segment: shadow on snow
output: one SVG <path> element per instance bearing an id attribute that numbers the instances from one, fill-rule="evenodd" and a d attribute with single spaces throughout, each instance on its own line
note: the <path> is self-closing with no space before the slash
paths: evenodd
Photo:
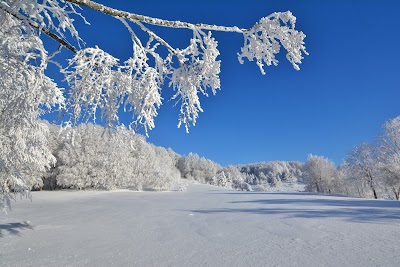
<path id="1" fill-rule="evenodd" d="M 6 232 L 11 235 L 20 235 L 20 231 L 22 230 L 29 229 L 33 230 L 33 228 L 28 222 L 25 222 L 21 223 L 16 223 L 0 224 L 0 238 L 4 237 L 3 236 L 3 232 Z"/>
<path id="2" fill-rule="evenodd" d="M 341 218 L 347 221 L 366 223 L 400 223 L 400 201 L 360 199 L 340 196 L 341 197 L 303 193 L 281 193 L 239 192 L 223 193 L 224 194 L 235 194 L 254 195 L 258 197 L 262 194 L 266 196 L 266 199 L 257 199 L 238 201 L 227 202 L 232 208 L 211 209 L 201 210 L 192 210 L 192 212 L 207 214 L 230 213 L 261 214 L 268 215 L 283 215 L 288 218 Z M 280 198 L 278 199 L 268 198 L 268 195 L 296 196 L 299 198 Z M 300 198 L 297 196 L 309 196 L 309 198 Z"/>

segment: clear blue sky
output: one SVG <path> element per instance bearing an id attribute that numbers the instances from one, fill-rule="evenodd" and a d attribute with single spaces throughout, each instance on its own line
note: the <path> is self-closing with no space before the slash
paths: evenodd
<path id="1" fill-rule="evenodd" d="M 337 0 L 315 1 L 308 0 L 300 1 L 296 0 L 196 1 L 99 1 L 109 6 L 137 13 L 166 19 L 244 27 L 250 27 L 262 17 L 276 11 L 292 11 L 297 18 L 296 28 L 307 34 L 306 46 L 310 55 L 303 60 L 300 71 L 295 71 L 282 55 L 279 66 L 267 68 L 267 74 L 263 77 L 254 62 L 239 63 L 236 55 L 240 50 L 243 40 L 238 33 L 213 33 L 219 43 L 221 65 L 221 89 L 216 96 L 201 99 L 205 112 L 201 114 L 196 126 L 186 135 L 184 128 L 176 129 L 179 107 L 172 108 L 173 102 L 165 102 L 156 119 L 156 128 L 150 132 L 149 141 L 157 145 L 171 148 L 182 155 L 195 152 L 223 165 L 275 160 L 293 160 L 304 161 L 309 153 L 326 156 L 339 164 L 353 147 L 364 142 L 372 142 L 386 120 L 400 115 L 400 66 L 400 35 L 398 15 L 400 8 L 400 1 Z M 129 34 L 119 21 L 100 14 L 93 14 L 85 9 L 84 13 L 92 26 L 80 27 L 81 36 L 89 46 L 97 45 L 123 60 L 132 54 Z M 152 29 L 174 45 L 182 47 L 187 46 L 191 31 L 176 29 L 172 30 L 152 27 Z M 168 99 L 170 88 L 164 88 L 164 96 Z"/>

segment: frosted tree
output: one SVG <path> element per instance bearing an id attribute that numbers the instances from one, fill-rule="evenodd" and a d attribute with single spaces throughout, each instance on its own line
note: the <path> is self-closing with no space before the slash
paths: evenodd
<path id="1" fill-rule="evenodd" d="M 61 133 L 59 142 L 60 144 L 53 152 L 57 160 L 57 164 L 53 171 L 51 179 L 55 179 L 58 186 L 62 188 L 87 189 L 104 189 L 125 188 L 137 190 L 168 190 L 172 188 L 180 177 L 180 173 L 175 166 L 175 155 L 173 155 L 165 149 L 157 147 L 146 142 L 143 136 L 138 134 L 134 135 L 127 129 L 123 127 L 119 127 L 111 133 L 103 128 L 99 126 L 91 124 L 81 124 L 81 125 L 64 130 Z"/>
<path id="2" fill-rule="evenodd" d="M 240 184 L 242 184 L 244 181 L 245 174 L 241 173 L 237 167 L 232 165 L 229 165 L 225 167 L 224 166 L 223 171 L 229 181 L 231 181 L 232 185 L 234 188 L 238 188 Z"/>
<path id="3" fill-rule="evenodd" d="M 175 166 L 175 159 L 170 157 L 170 155 L 166 149 L 161 147 L 158 147 L 144 142 L 147 152 L 141 155 L 141 162 L 142 164 L 141 173 L 143 180 L 142 188 L 146 190 L 168 190 L 172 188 L 177 182 L 180 177 L 180 172 Z"/>
<path id="4" fill-rule="evenodd" d="M 379 159 L 380 163 L 380 169 L 384 177 L 384 182 L 394 194 L 396 199 L 399 200 L 400 196 L 400 116 L 399 116 L 385 123 L 383 127 L 384 131 L 383 135 L 381 135 L 379 139 L 380 147 Z"/>
<path id="5" fill-rule="evenodd" d="M 194 180 L 203 183 L 207 183 L 215 185 L 218 185 L 217 178 L 217 174 L 223 169 L 220 165 L 195 153 L 190 153 L 185 157 L 181 157 L 178 161 L 177 166 L 183 178 Z"/>
<path id="6" fill-rule="evenodd" d="M 102 137 L 102 131 L 99 131 L 100 126 L 90 125 L 82 125 L 73 129 L 69 129 L 71 137 L 64 140 L 63 145 L 57 153 L 58 167 L 57 184 L 62 187 L 67 188 L 85 189 L 88 188 L 109 188 L 109 187 L 104 180 L 108 173 L 104 173 L 106 159 L 104 152 L 108 149 L 109 145 L 106 139 Z"/>
<path id="7" fill-rule="evenodd" d="M 352 151 L 347 157 L 345 162 L 346 170 L 346 175 L 348 179 L 352 179 L 360 192 L 361 192 L 367 189 L 372 193 L 374 198 L 377 199 L 378 195 L 377 190 L 379 186 L 379 178 L 378 155 L 378 151 L 377 147 L 371 144 L 362 144 L 362 145 L 355 147 Z"/>
<path id="8" fill-rule="evenodd" d="M 37 31 L 1 11 L 0 12 L 0 137 L 0 207 L 9 206 L 14 192 L 27 193 L 28 188 L 41 182 L 33 175 L 43 170 L 55 161 L 47 146 L 48 127 L 44 124 L 36 120 L 44 111 L 44 107 L 48 110 L 55 105 L 61 105 L 64 99 L 60 89 L 56 85 L 44 72 L 47 66 L 48 57 L 42 42 L 38 36 Z"/>
<path id="9" fill-rule="evenodd" d="M 223 31 L 242 34 L 244 38 L 244 44 L 238 56 L 241 63 L 246 59 L 257 63 L 262 73 L 265 74 L 264 66 L 277 65 L 278 61 L 275 56 L 283 48 L 287 51 L 286 57 L 297 71 L 306 51 L 304 44 L 305 34 L 295 29 L 296 19 L 291 12 L 277 12 L 261 19 L 251 28 L 230 27 L 165 20 L 119 10 L 88 0 L 1 0 L 0 5 L 0 83 L 0 138 L 2 139 L 0 153 L 0 178 L 2 199 L 9 201 L 11 191 L 23 191 L 28 180 L 23 174 L 24 170 L 41 169 L 55 163 L 46 145 L 46 126 L 36 121 L 37 117 L 54 107 L 61 108 L 73 124 L 95 120 L 97 115 L 110 127 L 119 124 L 118 111 L 122 108 L 132 114 L 132 127 L 143 126 L 146 132 L 155 127 L 155 118 L 163 100 L 161 93 L 167 80 L 174 91 L 173 99 L 181 106 L 178 126 L 184 125 L 187 131 L 190 125 L 195 125 L 202 109 L 198 94 L 208 95 L 210 90 L 214 95 L 220 87 L 220 67 L 218 43 L 212 35 L 212 31 Z M 78 17 L 86 21 L 78 11 L 82 7 L 92 9 L 120 20 L 126 27 L 132 38 L 132 56 L 123 62 L 98 47 L 85 47 L 84 37 L 80 36 L 74 22 Z M 184 48 L 173 47 L 164 39 L 148 27 L 148 25 L 190 29 L 193 33 L 188 46 Z M 69 85 L 69 90 L 62 90 L 44 73 L 50 63 L 59 67 Z M 41 40 L 45 34 L 59 44 L 59 49 L 50 55 Z M 64 52 L 66 48 L 74 54 L 65 67 L 61 62 L 56 62 L 56 54 Z M 147 34 L 148 40 L 140 39 L 135 31 L 137 29 Z"/>
<path id="10" fill-rule="evenodd" d="M 270 190 L 269 186 L 273 186 L 276 189 L 281 186 L 285 183 L 295 183 L 302 180 L 302 163 L 298 162 L 272 161 L 270 162 L 263 162 L 245 165 L 241 165 L 241 171 L 246 173 L 255 175 L 255 180 L 251 184 L 258 183 L 260 191 L 264 185 L 266 190 Z"/>
<path id="11" fill-rule="evenodd" d="M 327 193 L 332 193 L 332 185 L 337 177 L 337 172 L 336 167 L 333 162 L 326 158 L 322 156 L 318 156 L 310 154 L 304 166 L 304 179 L 307 186 L 308 191 L 313 191 Z"/>

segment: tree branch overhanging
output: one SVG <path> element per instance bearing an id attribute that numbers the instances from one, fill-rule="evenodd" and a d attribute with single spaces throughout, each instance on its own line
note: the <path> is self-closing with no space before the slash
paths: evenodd
<path id="1" fill-rule="evenodd" d="M 28 7 L 24 4 L 14 6 L 6 4 L 9 0 L 0 2 L 0 8 L 17 19 L 44 33 L 75 54 L 68 67 L 62 70 L 63 74 L 71 77 L 71 88 L 76 86 L 76 81 L 85 81 L 76 88 L 80 93 L 85 92 L 96 102 L 98 98 L 98 88 L 102 88 L 102 83 L 91 91 L 87 91 L 88 86 L 85 82 L 91 84 L 99 79 L 92 77 L 89 72 L 87 81 L 77 74 L 77 69 L 82 70 L 87 68 L 87 64 L 92 64 L 96 76 L 101 75 L 107 76 L 106 80 L 110 80 L 109 71 L 114 68 L 119 70 L 127 69 L 140 73 L 140 81 L 135 80 L 138 76 L 134 75 L 131 81 L 125 82 L 132 87 L 135 84 L 140 84 L 139 88 L 147 95 L 150 87 L 154 96 L 147 104 L 150 108 L 148 113 L 139 114 L 145 121 L 150 120 L 149 129 L 154 127 L 153 119 L 157 114 L 156 110 L 159 106 L 160 81 L 164 84 L 164 79 L 167 75 L 172 81 L 168 84 L 176 90 L 176 95 L 182 102 L 180 123 L 184 122 L 186 127 L 189 123 L 194 125 L 201 109 L 198 93 L 206 94 L 206 89 L 210 87 L 215 95 L 215 90 L 220 88 L 220 61 L 216 59 L 220 53 L 217 47 L 218 43 L 211 35 L 211 31 L 220 31 L 241 33 L 244 37 L 244 43 L 241 52 L 237 54 L 239 62 L 244 63 L 243 59 L 256 62 L 262 74 L 265 74 L 264 66 L 277 65 L 279 61 L 274 56 L 280 52 L 281 45 L 287 52 L 286 57 L 297 71 L 304 54 L 308 55 L 305 49 L 304 42 L 305 34 L 295 29 L 296 18 L 290 11 L 284 12 L 276 12 L 266 17 L 261 18 L 253 27 L 246 29 L 205 24 L 194 24 L 185 22 L 165 20 L 136 14 L 108 7 L 90 0 L 49 0 L 39 4 L 38 0 L 32 1 L 34 7 Z M 77 40 L 81 40 L 69 14 L 83 16 L 75 11 L 75 7 L 83 6 L 113 17 L 119 20 L 126 26 L 132 37 L 132 42 L 138 46 L 138 52 L 134 47 L 134 55 L 121 67 L 116 59 L 100 48 L 76 48 L 66 41 L 62 32 L 69 31 Z M 161 27 L 184 28 L 193 31 L 193 36 L 190 41 L 190 45 L 183 49 L 175 49 L 166 41 L 148 28 L 146 24 L 156 25 Z M 129 22 L 136 25 L 150 36 L 148 44 L 145 48 L 130 26 Z M 155 50 L 160 44 L 169 50 L 168 56 L 164 60 Z M 156 67 L 149 66 L 147 54 L 151 54 L 156 60 Z M 178 68 L 171 67 L 172 56 L 177 56 L 180 64 Z M 132 100 L 132 106 L 142 106 L 134 96 Z M 111 63 L 105 68 L 100 68 L 105 62 Z M 157 41 L 152 47 L 148 47 L 153 41 Z M 111 88 L 111 85 L 107 85 L 107 90 Z M 98 103 L 90 103 L 96 107 Z M 203 30 L 209 31 L 207 35 Z M 117 88 L 116 93 L 121 89 Z"/>

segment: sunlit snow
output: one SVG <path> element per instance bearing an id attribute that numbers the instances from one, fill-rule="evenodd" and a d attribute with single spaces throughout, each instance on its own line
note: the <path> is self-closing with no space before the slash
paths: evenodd
<path id="1" fill-rule="evenodd" d="M 242 192 L 207 185 L 189 184 L 186 191 L 161 192 L 103 191 L 81 191 L 33 192 L 33 203 L 28 200 L 17 201 L 9 215 L 0 214 L 0 257 L 2 266 L 205 266 L 398 266 L 400 259 L 400 202 L 394 201 L 357 199 L 346 197 L 285 192 L 280 193 Z"/>

